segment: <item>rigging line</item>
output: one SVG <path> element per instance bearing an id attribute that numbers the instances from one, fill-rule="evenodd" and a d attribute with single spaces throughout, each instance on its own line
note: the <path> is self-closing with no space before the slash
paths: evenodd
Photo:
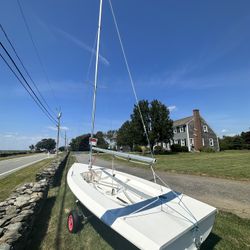
<path id="1" fill-rule="evenodd" d="M 143 119 L 143 118 L 141 110 L 139 104 L 138 98 L 136 92 L 134 83 L 130 69 L 128 63 L 127 59 L 123 45 L 117 22 L 112 5 L 111 0 L 109 0 L 109 3 L 111 11 L 115 25 L 119 40 L 122 51 L 126 66 L 129 76 L 131 84 L 136 101 L 140 115 L 143 125 L 143 126 L 147 139 L 149 146 L 150 144 L 148 133 Z M 151 170 L 153 174 L 154 180 L 156 183 L 156 177 L 158 177 L 155 172 L 153 167 L 151 164 Z M 152 156 L 153 158 L 153 152 L 150 146 L 151 157 Z M 172 190 L 171 187 L 170 189 Z M 192 212 L 191 214 L 193 215 Z M 195 218 L 194 215 L 193 217 Z"/>
<path id="2" fill-rule="evenodd" d="M 112 5 L 111 0 L 109 0 L 109 3 L 115 26 L 120 44 L 125 63 L 129 76 L 132 88 L 136 102 L 140 116 L 145 134 L 146 134 L 147 141 L 150 148 L 151 157 L 153 158 L 154 157 L 153 152 L 151 148 L 150 143 L 148 132 L 146 128 L 144 120 L 142 114 L 138 99 L 135 88 L 135 86 L 130 69 L 125 52 L 121 37 L 118 26 L 117 22 Z"/>
<path id="3" fill-rule="evenodd" d="M 53 89 L 47 73 L 45 69 L 45 67 L 43 63 L 39 53 L 36 45 L 34 40 L 30 29 L 27 21 L 25 17 L 23 9 L 19 0 L 17 0 L 18 5 L 21 13 L 22 18 L 24 22 L 30 38 L 31 40 L 36 54 L 39 62 L 48 84 L 50 88 L 54 98 L 55 99 L 57 100 L 55 93 Z"/>
<path id="4" fill-rule="evenodd" d="M 6 32 L 1 24 L 0 23 L 0 27 L 6 38 L 13 50 L 16 56 L 20 62 L 24 70 L 33 84 L 33 85 L 39 94 L 42 100 L 43 100 L 45 104 L 51 112 L 55 115 L 54 111 L 51 108 L 48 104 L 47 102 L 39 90 L 37 86 L 32 78 L 29 73 L 27 69 L 24 65 L 21 59 L 17 53 L 16 48 L 15 50 L 14 46 L 10 40 Z"/>
<path id="5" fill-rule="evenodd" d="M 17 70 L 25 82 L 28 87 L 36 98 L 36 99 L 46 112 L 55 122 L 57 125 L 57 122 L 47 109 L 43 104 L 36 94 L 31 87 L 25 78 L 22 73 L 19 69 L 15 62 L 11 56 L 1 42 L 0 41 L 0 45 L 3 49 L 11 61 L 14 65 Z"/>
<path id="6" fill-rule="evenodd" d="M 192 218 L 193 216 L 193 219 L 197 222 L 198 222 L 196 218 L 186 205 L 174 190 L 164 181 L 163 180 L 159 175 L 155 174 L 158 179 L 167 187 L 174 193 L 179 200 L 179 202 L 183 204 L 184 207 L 182 207 Z"/>
<path id="7" fill-rule="evenodd" d="M 47 117 L 53 124 L 55 124 L 54 120 L 44 111 L 44 108 L 43 110 L 39 103 L 29 91 L 28 89 L 23 83 L 19 77 L 16 73 L 11 67 L 9 63 L 7 61 L 3 56 L 1 52 L 0 55 L 1 57 L 5 63 L 9 68 L 15 76 L 25 89 L 31 97 L 35 102 L 37 105 Z"/>

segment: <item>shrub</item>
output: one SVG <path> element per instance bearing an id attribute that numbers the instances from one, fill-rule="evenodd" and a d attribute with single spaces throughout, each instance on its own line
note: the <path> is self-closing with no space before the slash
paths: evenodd
<path id="1" fill-rule="evenodd" d="M 133 150 L 133 151 L 138 152 L 142 152 L 142 150 L 141 146 L 138 145 L 134 145 Z"/>
<path id="2" fill-rule="evenodd" d="M 179 144 L 174 144 L 172 145 L 171 146 L 171 151 L 174 152 L 188 152 L 189 151 L 187 146 L 182 146 Z"/>
<path id="3" fill-rule="evenodd" d="M 180 152 L 189 152 L 188 147 L 186 146 L 181 146 L 181 150 L 183 150 Z"/>
<path id="4" fill-rule="evenodd" d="M 154 154 L 160 154 L 164 153 L 164 152 L 161 146 L 154 146 L 153 150 L 154 152 Z"/>
<path id="5" fill-rule="evenodd" d="M 210 153 L 214 153 L 215 151 L 213 148 L 209 147 L 202 147 L 200 151 L 203 152 Z"/>

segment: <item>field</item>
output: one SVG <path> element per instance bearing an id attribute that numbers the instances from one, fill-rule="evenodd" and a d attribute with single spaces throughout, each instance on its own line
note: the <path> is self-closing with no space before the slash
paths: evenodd
<path id="1" fill-rule="evenodd" d="M 70 210 L 75 207 L 74 203 L 75 199 L 67 185 L 66 180 L 66 173 L 74 161 L 74 157 L 70 156 L 62 177 L 61 185 L 50 190 L 48 198 L 39 220 L 36 224 L 36 228 L 31 236 L 32 242 L 30 248 L 35 249 L 92 249 L 134 249 L 134 247 L 127 241 L 94 217 L 86 224 L 82 228 L 78 234 L 70 234 L 67 230 L 66 225 L 67 215 Z M 212 232 L 207 240 L 202 247 L 202 249 L 232 249 L 250 249 L 250 220 L 242 219 L 233 214 L 220 211 L 219 212 L 216 217 L 216 221 Z"/>
<path id="2" fill-rule="evenodd" d="M 217 177 L 221 177 L 235 179 L 250 179 L 250 150 L 243 151 L 237 150 L 231 151 L 220 152 L 214 153 L 181 153 L 176 155 L 172 155 L 162 156 L 157 157 L 158 161 L 156 168 L 160 170 L 178 172 L 192 174 L 205 175 Z"/>
<path id="3" fill-rule="evenodd" d="M 180 173 L 191 174 L 206 176 L 220 177 L 224 178 L 240 180 L 250 180 L 250 150 L 233 150 L 229 151 L 220 152 L 212 153 L 183 153 L 163 155 L 156 155 L 157 161 L 155 168 L 162 171 L 168 171 Z M 129 166 L 145 167 L 144 165 L 129 163 L 128 167 Z M 102 154 L 101 157 L 105 159 L 111 159 L 111 157 L 107 155 Z M 122 161 L 124 165 L 127 161 Z"/>

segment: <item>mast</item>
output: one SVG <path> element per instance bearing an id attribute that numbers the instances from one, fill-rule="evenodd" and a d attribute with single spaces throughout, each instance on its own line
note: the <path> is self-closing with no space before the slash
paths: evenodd
<path id="1" fill-rule="evenodd" d="M 92 123 L 91 134 L 91 138 L 93 138 L 94 132 L 95 121 L 96 103 L 96 94 L 97 86 L 98 74 L 99 56 L 100 38 L 101 23 L 102 17 L 102 0 L 100 0 L 99 14 L 98 27 L 97 41 L 96 52 L 95 72 L 94 85 L 93 103 L 92 106 Z M 92 148 L 92 144 L 90 140 L 90 145 L 89 164 L 89 168 L 92 168 L 92 155 L 93 151 Z"/>

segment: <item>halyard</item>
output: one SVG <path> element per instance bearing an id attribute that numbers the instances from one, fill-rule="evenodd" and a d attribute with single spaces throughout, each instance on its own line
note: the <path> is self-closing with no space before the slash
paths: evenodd
<path id="1" fill-rule="evenodd" d="M 65 168 L 61 182 L 61 186 L 51 189 L 40 218 L 32 235 L 32 241 L 31 248 L 36 249 L 133 249 L 132 245 L 96 218 L 92 217 L 87 224 L 85 224 L 77 234 L 70 234 L 66 226 L 67 214 L 69 210 L 75 207 L 75 199 L 67 185 L 66 180 L 66 174 L 69 168 L 76 159 L 71 155 Z M 211 175 L 216 175 L 216 170 L 222 173 L 222 169 L 225 169 L 226 174 L 222 176 L 232 178 L 236 178 L 227 169 L 227 165 L 222 165 L 230 163 L 236 166 L 237 170 L 234 172 L 237 179 L 249 179 L 249 167 L 246 160 L 249 159 L 249 151 L 233 151 L 211 154 L 206 153 L 198 154 L 189 154 L 171 155 L 172 159 L 168 161 L 169 156 L 160 156 L 159 158 L 166 161 L 172 167 L 168 170 L 183 171 L 181 164 L 188 166 L 187 169 L 192 169 L 191 173 L 202 174 L 210 174 L 210 171 L 204 171 L 207 166 L 214 166 L 214 170 Z M 241 218 L 231 213 L 220 211 L 218 212 L 213 230 L 209 237 L 202 247 L 202 249 L 250 249 L 250 220 Z M 215 169 L 215 161 L 219 162 L 219 168 Z M 192 168 L 191 162 L 198 167 Z M 178 158 L 181 160 L 178 165 Z"/>

